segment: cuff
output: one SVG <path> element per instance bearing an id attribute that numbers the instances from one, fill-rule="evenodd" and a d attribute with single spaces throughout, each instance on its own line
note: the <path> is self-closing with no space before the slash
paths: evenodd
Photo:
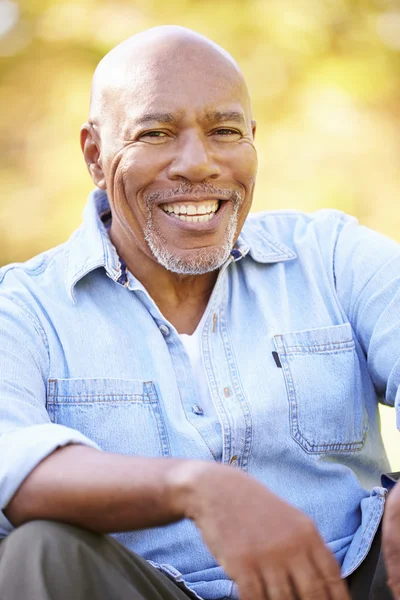
<path id="1" fill-rule="evenodd" d="M 71 444 L 81 444 L 101 450 L 99 446 L 78 431 L 58 424 L 47 423 L 19 429 L 8 433 L 0 437 L 0 538 L 9 534 L 14 528 L 5 516 L 3 511 L 25 479 L 38 464 L 58 448 Z"/>

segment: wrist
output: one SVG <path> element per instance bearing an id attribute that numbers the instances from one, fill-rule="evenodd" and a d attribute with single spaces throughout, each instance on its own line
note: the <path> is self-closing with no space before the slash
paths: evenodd
<path id="1" fill-rule="evenodd" d="M 167 479 L 167 484 L 168 496 L 171 509 L 178 519 L 185 518 L 196 520 L 196 516 L 198 512 L 198 506 L 201 499 L 201 490 L 210 483 L 214 479 L 213 485 L 215 485 L 215 480 L 220 476 L 221 465 L 212 462 L 195 460 L 184 460 L 176 463 L 169 471 Z"/>

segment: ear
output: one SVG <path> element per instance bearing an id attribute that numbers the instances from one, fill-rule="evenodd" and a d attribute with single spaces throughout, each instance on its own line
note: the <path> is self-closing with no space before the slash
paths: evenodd
<path id="1" fill-rule="evenodd" d="M 106 179 L 102 168 L 101 161 L 100 143 L 93 127 L 90 123 L 86 123 L 81 127 L 80 138 L 81 147 L 88 170 L 95 185 L 101 189 L 106 190 Z"/>
<path id="2" fill-rule="evenodd" d="M 251 123 L 253 138 L 254 140 L 255 138 L 256 131 L 257 125 L 257 124 L 255 120 L 252 120 Z"/>

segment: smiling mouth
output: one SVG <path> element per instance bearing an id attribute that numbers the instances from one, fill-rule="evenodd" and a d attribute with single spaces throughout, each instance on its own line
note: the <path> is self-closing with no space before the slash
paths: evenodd
<path id="1" fill-rule="evenodd" d="M 195 204 L 187 202 L 186 203 L 174 202 L 161 204 L 160 207 L 169 217 L 188 222 L 207 222 L 213 219 L 221 204 L 221 201 L 217 200 L 210 200 L 208 201 L 199 202 Z"/>

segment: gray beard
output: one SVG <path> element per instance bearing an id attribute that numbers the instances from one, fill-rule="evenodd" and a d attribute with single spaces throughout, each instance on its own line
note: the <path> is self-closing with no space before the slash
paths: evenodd
<path id="1" fill-rule="evenodd" d="M 211 249 L 202 248 L 184 251 L 184 255 L 177 255 L 168 250 L 166 241 L 162 234 L 155 226 L 152 214 L 156 206 L 153 200 L 167 200 L 168 196 L 161 197 L 159 194 L 153 194 L 146 199 L 147 215 L 144 231 L 144 237 L 155 259 L 168 271 L 182 275 L 200 275 L 217 270 L 226 262 L 230 255 L 233 245 L 238 223 L 238 213 L 242 200 L 240 193 L 229 190 L 216 190 L 212 185 L 201 186 L 201 191 L 214 194 L 218 193 L 220 197 L 230 198 L 233 203 L 233 211 L 227 226 L 224 242 L 220 247 Z M 174 196 L 184 195 L 187 190 L 187 185 L 174 192 L 169 197 Z M 190 192 L 193 193 L 193 187 Z"/>

